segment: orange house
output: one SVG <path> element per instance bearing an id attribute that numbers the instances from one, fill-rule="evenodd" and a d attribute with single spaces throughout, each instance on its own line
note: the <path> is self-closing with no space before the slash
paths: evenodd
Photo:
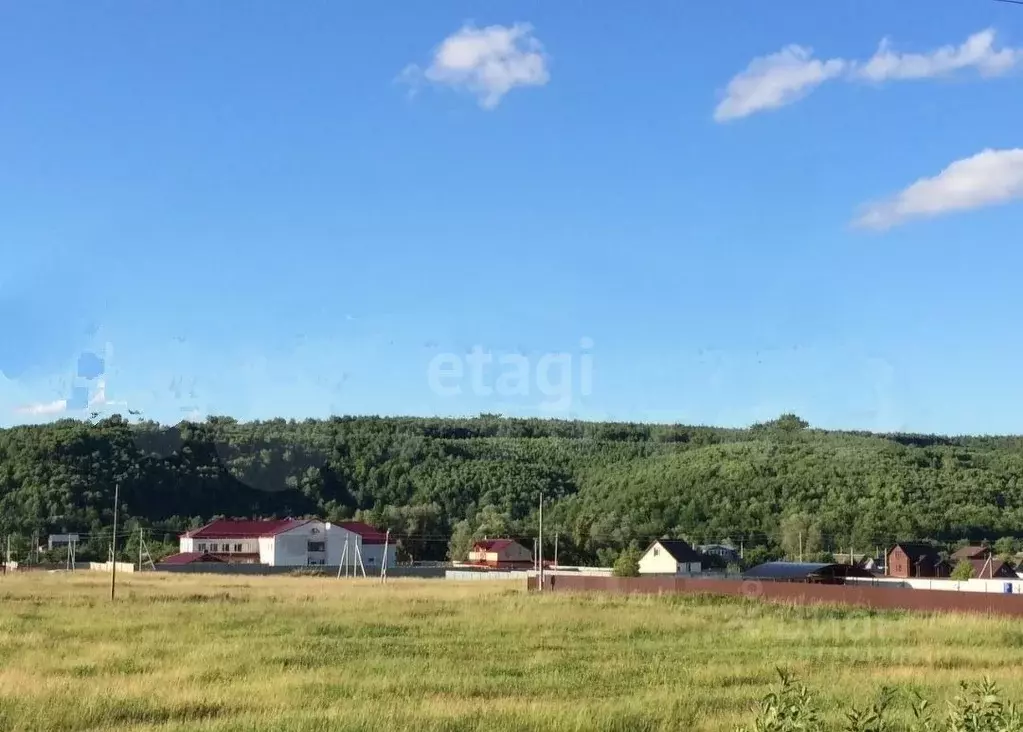
<path id="1" fill-rule="evenodd" d="M 513 567 L 530 567 L 533 563 L 532 552 L 527 549 L 516 541 L 511 539 L 480 540 L 474 544 L 468 555 L 469 562 L 474 564 L 498 568 Z"/>

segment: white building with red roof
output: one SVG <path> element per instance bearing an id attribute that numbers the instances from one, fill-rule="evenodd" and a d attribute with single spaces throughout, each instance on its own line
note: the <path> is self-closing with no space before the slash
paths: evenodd
<path id="1" fill-rule="evenodd" d="M 347 549 L 346 563 L 354 563 L 354 557 L 360 557 L 367 572 L 378 571 L 385 561 L 389 567 L 395 564 L 395 548 L 392 541 L 387 548 L 385 557 L 386 534 L 362 522 L 346 522 L 338 524 L 311 519 L 243 520 L 220 519 L 181 535 L 178 548 L 182 555 L 209 556 L 230 563 L 257 563 L 269 566 L 339 566 Z"/>

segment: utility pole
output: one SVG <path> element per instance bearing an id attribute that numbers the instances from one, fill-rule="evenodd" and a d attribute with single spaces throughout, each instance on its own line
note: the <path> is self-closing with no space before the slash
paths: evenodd
<path id="1" fill-rule="evenodd" d="M 539 566 L 539 592 L 543 591 L 544 570 L 543 563 L 543 495 L 542 491 L 540 495 L 539 514 L 538 550 Z"/>
<path id="2" fill-rule="evenodd" d="M 143 530 L 140 524 L 139 529 L 138 566 L 138 571 L 141 572 L 143 564 Z"/>
<path id="3" fill-rule="evenodd" d="M 557 531 L 555 535 L 554 552 L 554 565 L 556 569 L 558 566 L 558 544 L 559 534 Z"/>
<path id="4" fill-rule="evenodd" d="M 358 578 L 358 572 L 361 568 L 363 578 L 367 577 L 361 553 L 361 539 L 355 542 L 355 558 L 356 562 L 353 566 L 353 577 Z"/>
<path id="5" fill-rule="evenodd" d="M 801 564 L 803 560 L 802 537 L 802 533 L 800 530 L 799 535 L 799 561 Z"/>
<path id="6" fill-rule="evenodd" d="M 387 529 L 385 536 L 385 542 L 383 555 L 381 569 L 381 583 L 385 583 L 388 563 L 389 539 L 390 533 L 390 529 Z"/>
<path id="7" fill-rule="evenodd" d="M 342 572 L 344 572 L 344 576 L 348 577 L 347 568 L 348 553 L 349 541 L 348 534 L 346 531 L 345 537 L 345 541 L 340 561 L 337 577 L 339 580 L 342 576 Z"/>
<path id="8" fill-rule="evenodd" d="M 111 547 L 111 590 L 110 597 L 111 601 L 115 601 L 116 585 L 116 550 L 117 528 L 118 515 L 119 493 L 119 480 L 115 485 L 113 528 Z"/>
<path id="9" fill-rule="evenodd" d="M 6 539 L 6 547 L 4 569 L 4 573 L 6 574 L 10 567 L 11 561 L 11 541 L 9 533 Z"/>

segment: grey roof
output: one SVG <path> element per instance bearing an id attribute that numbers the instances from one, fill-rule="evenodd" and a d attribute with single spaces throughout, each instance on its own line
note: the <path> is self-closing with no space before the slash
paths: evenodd
<path id="1" fill-rule="evenodd" d="M 831 574 L 862 576 L 869 576 L 869 573 L 861 568 L 834 563 L 784 562 L 768 562 L 752 568 L 744 573 L 743 577 L 771 579 L 793 579 L 809 577 L 814 575 Z"/>

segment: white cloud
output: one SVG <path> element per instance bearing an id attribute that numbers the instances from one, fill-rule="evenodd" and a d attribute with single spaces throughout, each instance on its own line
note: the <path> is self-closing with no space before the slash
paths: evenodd
<path id="1" fill-rule="evenodd" d="M 431 64 L 424 70 L 413 64 L 404 70 L 401 79 L 416 85 L 423 77 L 430 82 L 468 91 L 476 95 L 481 106 L 486 109 L 494 109 L 512 88 L 527 86 L 543 86 L 549 81 L 548 60 L 541 44 L 532 34 L 532 25 L 519 23 L 508 27 L 496 25 L 480 29 L 468 24 L 444 40 L 435 50 Z"/>
<path id="2" fill-rule="evenodd" d="M 865 62 L 838 58 L 823 61 L 814 58 L 810 48 L 791 44 L 777 53 L 754 59 L 745 70 L 734 77 L 727 86 L 724 98 L 715 109 L 714 118 L 719 122 L 745 117 L 754 113 L 778 108 L 800 100 L 826 81 L 835 80 L 874 82 L 918 80 L 940 77 L 971 69 L 986 77 L 999 76 L 1023 65 L 1023 49 L 995 48 L 995 30 L 989 29 L 971 35 L 961 46 L 946 46 L 924 53 L 898 53 L 888 39 L 883 40 L 875 54 Z"/>
<path id="3" fill-rule="evenodd" d="M 791 45 L 774 54 L 754 59 L 745 70 L 733 78 L 728 84 L 724 98 L 716 108 L 714 118 L 719 122 L 745 117 L 759 111 L 774 109 L 797 101 L 808 94 L 819 85 L 844 73 L 848 63 L 841 59 L 823 61 L 813 58 L 811 49 L 796 45 Z"/>
<path id="4" fill-rule="evenodd" d="M 15 412 L 22 415 L 38 417 L 54 416 L 64 414 L 79 413 L 86 411 L 78 407 L 72 410 L 71 403 L 68 399 L 60 399 L 49 402 L 33 403 L 15 408 Z M 90 396 L 87 403 L 87 410 L 100 411 L 105 411 L 110 408 L 126 406 L 126 402 L 110 400 L 107 396 L 105 378 L 99 378 L 97 382 L 96 389 Z"/>
<path id="5" fill-rule="evenodd" d="M 68 404 L 66 400 L 62 399 L 47 403 L 38 403 L 22 406 L 15 409 L 15 413 L 32 416 L 51 416 L 64 413 L 67 409 Z"/>
<path id="6" fill-rule="evenodd" d="M 877 82 L 892 80 L 916 80 L 942 76 L 966 69 L 975 69 L 983 75 L 994 76 L 1008 72 L 1023 61 L 1023 50 L 1006 48 L 995 50 L 995 33 L 993 29 L 987 29 L 971 36 L 959 47 L 949 45 L 923 54 L 896 53 L 888 39 L 883 40 L 874 56 L 863 64 L 858 64 L 854 74 L 856 78 Z"/>
<path id="7" fill-rule="evenodd" d="M 971 157 L 955 161 L 934 177 L 920 179 L 890 199 L 868 205 L 854 224 L 859 227 L 880 230 L 887 229 L 911 219 L 933 217 L 943 214 L 995 205 L 1023 198 L 1023 148 L 1001 150 L 988 149 Z"/>

